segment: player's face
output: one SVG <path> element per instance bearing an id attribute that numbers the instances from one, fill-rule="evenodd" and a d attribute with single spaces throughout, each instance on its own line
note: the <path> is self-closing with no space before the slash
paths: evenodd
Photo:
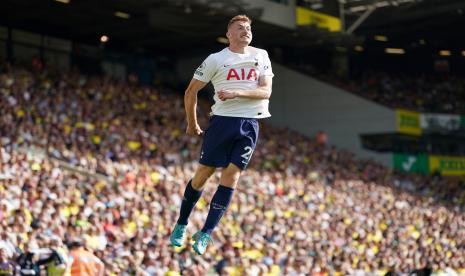
<path id="1" fill-rule="evenodd" d="M 250 24 L 247 22 L 241 21 L 237 21 L 232 24 L 231 25 L 228 30 L 227 36 L 231 44 L 238 44 L 242 45 L 247 46 L 251 43 L 252 39 L 252 33 Z"/>

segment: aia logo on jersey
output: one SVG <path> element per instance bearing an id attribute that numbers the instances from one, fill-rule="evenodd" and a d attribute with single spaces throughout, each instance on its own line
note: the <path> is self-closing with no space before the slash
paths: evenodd
<path id="1" fill-rule="evenodd" d="M 258 76 L 255 69 L 253 68 L 248 69 L 248 68 L 235 69 L 231 68 L 228 73 L 226 80 L 228 80 L 228 81 L 233 79 L 238 80 L 249 80 L 254 81 L 258 80 Z"/>

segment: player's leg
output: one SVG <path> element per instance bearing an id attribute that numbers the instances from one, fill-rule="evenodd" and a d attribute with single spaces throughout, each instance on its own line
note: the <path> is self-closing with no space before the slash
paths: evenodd
<path id="1" fill-rule="evenodd" d="M 242 170 L 246 168 L 254 150 L 258 136 L 258 121 L 251 119 L 240 119 L 239 139 L 236 140 L 229 155 L 230 163 L 222 172 L 221 176 L 220 183 L 211 201 L 208 215 L 204 226 L 201 231 L 197 233 L 196 241 L 193 246 L 193 249 L 199 254 L 203 254 L 205 251 L 209 241 L 211 240 L 211 234 L 228 208 L 231 201 Z"/>
<path id="2" fill-rule="evenodd" d="M 205 223 L 201 231 L 197 232 L 194 237 L 195 242 L 193 248 L 197 254 L 204 254 L 208 244 L 211 240 L 211 235 L 214 229 L 219 223 L 224 214 L 228 208 L 232 199 L 241 171 L 241 169 L 234 164 L 230 163 L 229 166 L 222 171 L 220 183 L 211 201 L 208 215 Z"/>
<path id="3" fill-rule="evenodd" d="M 185 190 L 181 206 L 180 215 L 177 222 L 178 224 L 187 225 L 188 223 L 188 219 L 195 205 L 199 199 L 202 193 L 204 187 L 207 181 L 214 172 L 216 168 L 203 165 L 199 164 L 194 176 L 188 183 Z"/>
<path id="4" fill-rule="evenodd" d="M 225 212 L 228 208 L 233 196 L 234 191 L 240 176 L 241 171 L 242 170 L 230 162 L 229 166 L 222 171 L 220 183 L 211 201 L 210 205 L 210 209 L 204 226 L 201 231 L 211 235 L 214 229 L 218 224 L 221 218 Z"/>
<path id="5" fill-rule="evenodd" d="M 240 121 L 239 137 L 235 142 L 229 155 L 230 162 L 227 168 L 223 169 L 220 180 L 220 184 L 211 201 L 209 213 L 205 224 L 201 232 L 211 235 L 212 231 L 218 224 L 223 215 L 228 208 L 231 201 L 241 173 L 241 171 L 245 170 L 252 156 L 258 137 L 258 124 L 257 120 L 251 119 L 239 119 Z"/>
<path id="6" fill-rule="evenodd" d="M 203 165 L 200 163 L 194 175 L 194 176 L 187 184 L 185 189 L 178 219 L 173 231 L 170 237 L 171 245 L 179 247 L 184 243 L 186 236 L 186 228 L 188 223 L 188 219 L 194 208 L 196 204 L 200 198 L 205 184 L 210 177 L 215 171 L 216 168 Z"/>
<path id="7" fill-rule="evenodd" d="M 221 218 L 225 212 L 228 208 L 233 196 L 234 191 L 240 176 L 241 171 L 242 170 L 230 162 L 229 166 L 222 171 L 220 183 L 211 201 L 210 205 L 210 209 L 204 226 L 201 231 L 211 235 L 214 229 L 218 224 Z"/>
<path id="8" fill-rule="evenodd" d="M 188 219 L 195 205 L 201 196 L 203 187 L 208 179 L 214 172 L 216 167 L 225 167 L 227 163 L 227 149 L 223 146 L 224 142 L 228 140 L 228 132 L 222 129 L 222 122 L 225 118 L 214 116 L 210 118 L 209 125 L 204 135 L 203 140 L 198 168 L 192 180 L 187 185 L 184 194 L 179 217 L 176 225 L 170 238 L 172 246 L 181 246 L 185 239 L 185 235 Z"/>

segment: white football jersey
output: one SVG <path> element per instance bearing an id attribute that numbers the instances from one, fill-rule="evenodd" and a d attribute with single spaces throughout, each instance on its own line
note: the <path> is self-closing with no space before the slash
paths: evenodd
<path id="1" fill-rule="evenodd" d="M 207 83 L 211 81 L 214 87 L 215 91 L 214 99 L 215 103 L 212 107 L 212 113 L 216 115 L 233 117 L 256 118 L 264 118 L 272 116 L 268 111 L 269 99 L 252 99 L 240 97 L 223 101 L 218 98 L 217 91 L 224 90 L 253 90 L 258 88 L 259 80 L 260 76 L 274 76 L 272 70 L 270 59 L 266 50 L 248 46 L 243 54 L 235 53 L 226 48 L 219 52 L 209 55 L 206 59 L 197 69 L 194 74 L 194 78 Z"/>

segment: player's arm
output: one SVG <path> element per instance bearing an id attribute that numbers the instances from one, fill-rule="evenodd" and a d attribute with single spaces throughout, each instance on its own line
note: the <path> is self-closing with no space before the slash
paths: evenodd
<path id="1" fill-rule="evenodd" d="M 208 83 L 193 78 L 190 83 L 185 92 L 184 99 L 185 109 L 186 113 L 187 125 L 186 133 L 189 135 L 199 135 L 203 132 L 198 124 L 196 111 L 197 105 L 197 93 Z"/>
<path id="2" fill-rule="evenodd" d="M 251 90 L 222 90 L 218 92 L 218 97 L 222 100 L 232 99 L 238 97 L 253 99 L 269 99 L 271 95 L 272 89 L 272 76 L 261 76 L 259 79 L 259 83 L 257 89 Z"/>

